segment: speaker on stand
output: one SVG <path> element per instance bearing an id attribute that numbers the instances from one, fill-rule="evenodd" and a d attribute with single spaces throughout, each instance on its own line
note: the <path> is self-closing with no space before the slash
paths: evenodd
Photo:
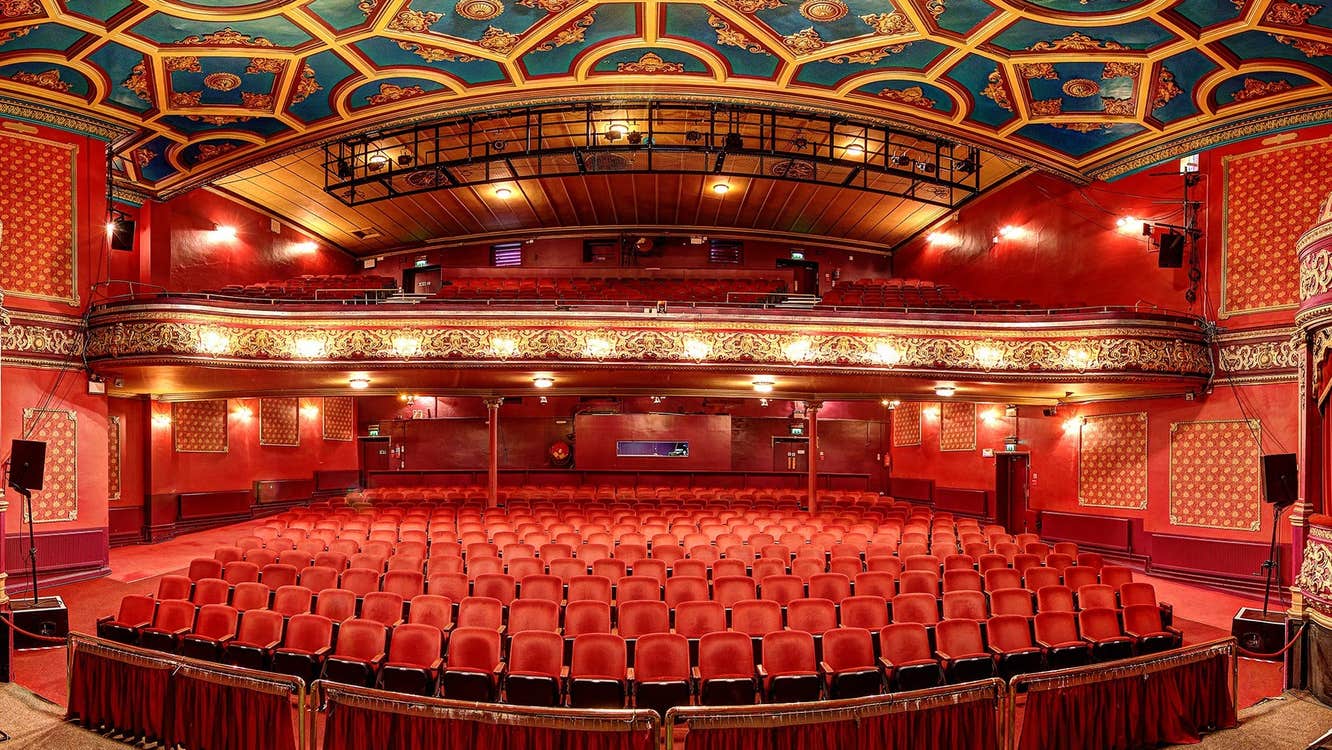
<path id="1" fill-rule="evenodd" d="M 13 622 L 16 628 L 45 637 L 62 638 L 68 635 L 68 613 L 62 598 L 57 597 L 39 598 L 37 552 L 33 519 L 32 491 L 41 490 L 43 485 L 46 448 L 46 442 L 16 439 L 12 441 L 8 470 L 7 485 L 23 497 L 22 518 L 27 520 L 29 545 L 28 558 L 32 588 L 31 600 L 11 600 Z M 50 647 L 49 643 L 40 642 L 16 631 L 13 635 L 15 651 Z"/>
<path id="2" fill-rule="evenodd" d="M 1298 464 L 1296 453 L 1262 455 L 1264 499 L 1272 508 L 1272 532 L 1268 559 L 1261 564 L 1266 576 L 1263 609 L 1242 607 L 1232 621 L 1232 633 L 1238 640 L 1241 647 L 1252 652 L 1268 654 L 1276 653 L 1284 647 L 1286 635 L 1285 614 L 1281 612 L 1269 612 L 1270 596 L 1274 581 L 1280 586 L 1280 548 L 1278 544 L 1278 529 L 1282 512 L 1297 501 Z"/>

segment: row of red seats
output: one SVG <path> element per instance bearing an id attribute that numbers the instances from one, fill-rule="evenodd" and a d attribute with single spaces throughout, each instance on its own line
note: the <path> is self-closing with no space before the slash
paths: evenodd
<path id="1" fill-rule="evenodd" d="M 396 290 L 397 284 L 392 278 L 376 275 L 352 275 L 331 274 L 327 275 L 305 275 L 283 280 L 273 280 L 246 285 L 226 285 L 213 292 L 230 296 L 288 300 L 341 299 L 352 299 L 372 292 L 379 293 Z"/>
<path id="2" fill-rule="evenodd" d="M 266 610 L 239 612 L 224 605 L 205 605 L 196 612 L 187 602 L 169 601 L 157 605 L 150 624 L 98 623 L 103 634 L 147 647 L 299 676 L 465 700 L 610 708 L 628 705 L 664 710 L 672 705 L 753 703 L 757 697 L 781 703 L 879 693 L 885 689 L 909 689 L 1079 665 L 1176 647 L 1181 641 L 1178 632 L 1161 625 L 1155 606 L 1126 606 L 1123 628 L 1112 610 L 1091 609 L 1080 612 L 1041 612 L 1030 622 L 1018 615 L 999 615 L 984 619 L 944 619 L 931 630 L 919 623 L 893 623 L 874 630 L 844 624 L 815 632 L 791 627 L 754 636 L 737 630 L 711 629 L 692 639 L 680 631 L 637 634 L 632 657 L 623 635 L 607 632 L 568 634 L 528 628 L 511 636 L 506 667 L 501 628 L 461 624 L 450 633 L 425 622 L 382 622 L 362 617 L 346 618 L 335 629 L 333 620 L 320 614 L 295 614 L 281 630 L 282 614 Z M 126 610 L 127 605 L 151 609 L 156 603 L 146 597 L 128 597 L 122 604 L 121 620 L 145 615 Z M 654 685 L 643 695 L 628 667 L 631 657 L 638 682 L 650 684 L 666 681 L 676 683 L 670 690 Z"/>
<path id="3" fill-rule="evenodd" d="M 524 278 L 504 277 L 500 278 L 455 278 L 446 280 L 434 296 L 440 299 L 538 300 L 615 301 L 638 300 L 649 301 L 734 302 L 751 302 L 762 301 L 761 295 L 778 293 L 784 290 L 784 283 L 775 279 L 729 278 L 699 279 L 611 278 Z"/>

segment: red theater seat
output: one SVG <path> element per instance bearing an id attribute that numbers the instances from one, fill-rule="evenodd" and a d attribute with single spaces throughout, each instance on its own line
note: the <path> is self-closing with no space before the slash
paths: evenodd
<path id="1" fill-rule="evenodd" d="M 1127 658 L 1133 656 L 1134 639 L 1126 636 L 1120 625 L 1118 615 L 1115 610 L 1107 608 L 1082 609 L 1078 614 L 1078 624 L 1081 637 L 1092 644 L 1093 657 L 1098 661 L 1106 661 Z"/>
<path id="2" fill-rule="evenodd" d="M 237 634 L 238 614 L 237 609 L 224 605 L 208 605 L 200 608 L 192 631 L 183 635 L 179 642 L 179 651 L 182 656 L 198 659 L 214 661 L 220 659 L 226 646 Z"/>
<path id="3" fill-rule="evenodd" d="M 996 657 L 1000 672 L 1005 680 L 1017 675 L 1041 670 L 1043 663 L 1043 650 L 1033 643 L 1031 627 L 1027 618 L 1017 615 L 998 615 L 990 618 L 987 624 L 987 634 L 990 650 Z"/>
<path id="4" fill-rule="evenodd" d="M 508 667 L 504 677 L 504 702 L 514 704 L 553 707 L 561 704 L 564 648 L 562 638 L 557 633 L 531 630 L 514 634 L 510 649 Z"/>
<path id="5" fill-rule="evenodd" d="M 887 626 L 879 632 L 882 655 L 881 661 L 885 669 L 885 677 L 894 691 L 902 691 L 922 689 L 941 685 L 944 680 L 942 666 L 931 650 L 929 634 L 925 626 L 917 623 L 900 623 Z"/>
<path id="6" fill-rule="evenodd" d="M 499 679 L 504 670 L 501 654 L 500 635 L 498 629 L 479 627 L 457 627 L 450 638 L 446 665 L 441 677 L 441 690 L 444 697 L 457 700 L 491 702 L 496 699 Z"/>
<path id="7" fill-rule="evenodd" d="M 724 705 L 753 704 L 757 695 L 756 684 L 756 673 L 750 640 L 742 634 L 733 632 L 713 632 L 706 635 L 700 640 L 698 661 L 697 680 L 699 687 L 699 703 L 705 705 Z"/>
<path id="8" fill-rule="evenodd" d="M 671 707 L 690 705 L 692 693 L 689 644 L 683 636 L 661 632 L 644 635 L 639 638 L 635 648 L 634 663 L 634 707 L 654 710 L 663 714 Z"/>
<path id="9" fill-rule="evenodd" d="M 393 629 L 391 643 L 387 659 L 379 670 L 378 688 L 395 692 L 427 696 L 434 695 L 437 690 L 440 669 L 443 637 L 439 628 L 426 624 L 415 623 L 401 625 Z"/>
<path id="10" fill-rule="evenodd" d="M 282 646 L 273 651 L 271 669 L 276 672 L 300 677 L 311 684 L 321 673 L 324 660 L 331 648 L 333 624 L 329 618 L 315 614 L 299 614 L 290 619 Z"/>
<path id="11" fill-rule="evenodd" d="M 758 670 L 762 692 L 768 702 L 782 703 L 818 700 L 822 693 L 822 680 L 818 670 L 813 637 L 808 633 L 794 630 L 773 632 L 762 638 L 762 660 Z"/>
<path id="12" fill-rule="evenodd" d="M 1063 611 L 1039 612 L 1034 619 L 1034 633 L 1036 642 L 1045 650 L 1048 664 L 1051 669 L 1061 669 L 1088 665 L 1091 660 L 1091 644 L 1079 637 L 1075 613 Z"/>
<path id="13" fill-rule="evenodd" d="M 823 635 L 823 657 L 820 668 L 828 698 L 833 700 L 874 695 L 883 692 L 882 676 L 875 661 L 873 639 L 869 630 L 852 627 L 842 627 L 826 631 Z"/>
<path id="14" fill-rule="evenodd" d="M 273 652 L 281 644 L 283 629 L 283 618 L 279 613 L 268 610 L 252 610 L 245 613 L 241 620 L 237 636 L 225 645 L 224 656 L 226 662 L 233 665 L 253 669 L 265 669 L 269 668 Z"/>
<path id="15" fill-rule="evenodd" d="M 618 634 L 583 634 L 574 639 L 568 679 L 568 706 L 579 708 L 623 708 L 626 702 L 627 690 L 627 661 L 625 641 Z"/>
<path id="16" fill-rule="evenodd" d="M 122 598 L 117 615 L 101 617 L 96 623 L 96 632 L 99 637 L 127 644 L 137 643 L 139 630 L 150 625 L 153 619 L 157 603 L 152 597 L 140 595 L 130 595 Z"/>
<path id="17" fill-rule="evenodd" d="M 1136 640 L 1139 653 L 1144 654 L 1155 653 L 1179 647 L 1182 643 L 1182 633 L 1177 629 L 1163 625 L 1159 608 L 1153 604 L 1126 605 L 1123 609 L 1124 633 Z"/>
<path id="18" fill-rule="evenodd" d="M 168 600 L 172 599 L 189 600 L 192 582 L 187 576 L 177 575 L 165 575 L 159 580 L 156 599 L 161 600 Z"/>
<path id="19" fill-rule="evenodd" d="M 941 659 L 945 674 L 950 684 L 995 677 L 995 662 L 984 646 L 979 623 L 973 620 L 946 620 L 939 623 L 936 629 L 936 651 Z"/>

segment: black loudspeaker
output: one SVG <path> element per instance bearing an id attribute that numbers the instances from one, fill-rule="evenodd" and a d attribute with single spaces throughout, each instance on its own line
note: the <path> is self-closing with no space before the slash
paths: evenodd
<path id="1" fill-rule="evenodd" d="M 12 442 L 9 481 L 12 486 L 20 487 L 26 490 L 42 490 L 43 484 L 46 442 L 14 439 Z"/>
<path id="2" fill-rule="evenodd" d="M 49 638 L 63 638 L 69 635 L 68 614 L 67 607 L 60 596 L 40 598 L 35 604 L 31 599 L 12 599 L 11 604 L 14 624 L 21 630 Z M 64 647 L 60 644 L 33 639 L 16 631 L 13 635 L 15 651 L 57 647 Z"/>
<path id="3" fill-rule="evenodd" d="M 1285 646 L 1286 618 L 1285 613 L 1271 612 L 1264 614 L 1263 609 L 1244 607 L 1239 610 L 1232 620 L 1232 634 L 1238 641 L 1238 645 L 1254 653 L 1275 654 Z M 1269 660 L 1282 661 L 1284 656 L 1273 656 Z"/>
<path id="4" fill-rule="evenodd" d="M 1296 454 L 1292 453 L 1266 455 L 1262 457 L 1265 501 L 1282 508 L 1292 505 L 1297 501 L 1297 477 L 1298 467 Z"/>
<path id="5" fill-rule="evenodd" d="M 119 219 L 110 223 L 110 246 L 112 250 L 129 251 L 133 250 L 136 224 L 133 220 Z"/>
<path id="6" fill-rule="evenodd" d="M 1181 268 L 1183 264 L 1183 254 L 1185 242 L 1185 235 L 1172 232 L 1161 235 L 1159 246 L 1158 265 L 1162 268 Z"/>

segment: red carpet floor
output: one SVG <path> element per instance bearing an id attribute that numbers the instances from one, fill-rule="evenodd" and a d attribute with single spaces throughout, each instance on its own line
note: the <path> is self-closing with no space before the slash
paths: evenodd
<path id="1" fill-rule="evenodd" d="M 68 606 L 71 630 L 92 634 L 97 617 L 115 612 L 121 598 L 127 594 L 154 593 L 160 575 L 184 571 L 193 557 L 211 556 L 214 548 L 229 543 L 260 522 L 255 522 L 187 535 L 157 545 L 140 545 L 110 550 L 111 574 L 106 578 L 45 590 L 43 594 L 60 594 Z M 1232 617 L 1240 606 L 1260 606 L 1262 601 L 1136 573 L 1135 579 L 1153 583 L 1160 599 L 1174 604 L 1175 624 L 1185 633 L 1185 643 L 1198 643 L 1229 636 Z M 61 705 L 67 701 L 65 648 L 20 653 L 15 660 L 16 682 Z M 1283 667 L 1280 663 L 1241 658 L 1239 665 L 1239 704 L 1242 709 L 1264 698 L 1281 694 L 1284 683 Z M 1286 605 L 1273 606 L 1284 611 Z"/>

